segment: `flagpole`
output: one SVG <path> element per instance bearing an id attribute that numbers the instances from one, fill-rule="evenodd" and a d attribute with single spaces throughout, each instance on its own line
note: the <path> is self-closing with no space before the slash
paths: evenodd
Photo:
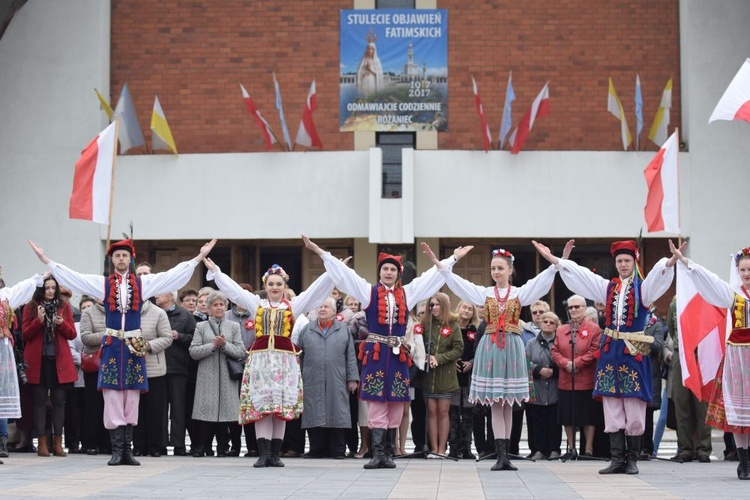
<path id="1" fill-rule="evenodd" d="M 679 148 L 680 142 L 679 128 L 677 127 L 675 128 L 677 147 L 676 155 L 677 171 L 677 183 L 678 205 L 677 207 L 678 211 L 678 222 L 680 230 L 679 241 L 681 245 L 681 233 L 682 229 L 681 212 L 681 200 L 680 177 L 680 163 L 679 159 L 680 147 Z"/>
<path id="2" fill-rule="evenodd" d="M 113 147 L 112 175 L 111 173 L 110 199 L 107 229 L 106 244 L 105 248 L 109 248 L 111 238 L 112 214 L 113 210 L 114 190 L 115 173 L 117 152 L 117 147 Z M 119 118 L 115 120 L 115 138 L 119 137 Z"/>

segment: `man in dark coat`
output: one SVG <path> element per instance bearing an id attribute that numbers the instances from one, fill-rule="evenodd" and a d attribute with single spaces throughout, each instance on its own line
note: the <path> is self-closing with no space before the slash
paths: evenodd
<path id="1" fill-rule="evenodd" d="M 170 324 L 173 343 L 165 352 L 167 367 L 166 381 L 167 385 L 167 396 L 169 408 L 169 418 L 171 422 L 169 433 L 167 435 L 167 414 L 164 415 L 164 436 L 168 438 L 174 448 L 174 456 L 186 456 L 185 437 L 186 426 L 185 413 L 187 382 L 191 360 L 189 352 L 189 347 L 192 341 L 196 324 L 195 317 L 185 309 L 177 305 L 174 292 L 171 292 L 155 296 L 156 304 L 166 312 Z"/>

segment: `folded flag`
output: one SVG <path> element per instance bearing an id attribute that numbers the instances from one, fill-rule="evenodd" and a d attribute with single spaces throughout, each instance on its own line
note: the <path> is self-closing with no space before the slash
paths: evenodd
<path id="1" fill-rule="evenodd" d="M 608 111 L 620 121 L 621 127 L 621 138 L 624 150 L 627 150 L 628 146 L 632 143 L 632 137 L 627 122 L 624 110 L 620 100 L 616 92 L 611 78 L 609 78 L 608 105 Z"/>
<path id="2" fill-rule="evenodd" d="M 125 83 L 113 113 L 113 118 L 120 118 L 121 122 L 119 126 L 119 131 L 120 153 L 124 154 L 129 150 L 135 147 L 145 146 L 145 141 L 131 96 L 129 90 L 127 83 Z"/>
<path id="3" fill-rule="evenodd" d="M 268 123 L 262 115 L 259 109 L 242 84 L 240 84 L 244 103 L 247 110 L 253 117 L 256 122 L 261 129 L 264 139 L 266 150 L 270 149 L 272 143 L 276 143 L 276 139 Z"/>
<path id="4" fill-rule="evenodd" d="M 650 130 L 648 138 L 658 146 L 660 147 L 664 144 L 668 137 L 668 127 L 670 123 L 670 112 L 672 101 L 672 78 L 670 77 L 663 92 L 661 101 Z"/>
<path id="5" fill-rule="evenodd" d="M 300 144 L 307 147 L 315 147 L 322 149 L 323 145 L 318 135 L 313 119 L 313 113 L 317 110 L 316 89 L 316 83 L 314 80 L 311 85 L 295 141 L 296 144 Z"/>
<path id="6" fill-rule="evenodd" d="M 472 76 L 473 93 L 478 115 L 479 115 L 483 141 L 483 146 L 486 153 L 492 148 L 490 131 L 487 122 L 476 83 L 474 77 Z"/>
<path id="7" fill-rule="evenodd" d="M 157 96 L 155 96 L 155 99 L 151 122 L 152 138 L 152 147 L 153 151 L 167 149 L 177 156 L 177 148 L 164 113 Z"/>
<path id="8" fill-rule="evenodd" d="M 530 108 L 523 117 L 511 138 L 512 146 L 511 154 L 518 154 L 526 140 L 536 120 L 541 117 L 545 116 L 549 114 L 549 93 L 548 86 L 549 82 L 547 82 L 542 89 L 533 102 Z"/>

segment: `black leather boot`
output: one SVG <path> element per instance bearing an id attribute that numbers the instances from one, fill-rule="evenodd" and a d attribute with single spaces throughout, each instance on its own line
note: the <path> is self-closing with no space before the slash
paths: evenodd
<path id="1" fill-rule="evenodd" d="M 620 430 L 614 433 L 610 433 L 610 443 L 611 459 L 608 467 L 599 471 L 600 474 L 621 474 L 626 472 L 625 451 L 625 435 L 624 430 Z"/>
<path id="2" fill-rule="evenodd" d="M 469 408 L 464 408 L 461 416 L 460 451 L 461 458 L 466 459 L 476 459 L 476 456 L 472 453 L 471 448 L 473 425 L 473 409 Z"/>
<path id="3" fill-rule="evenodd" d="M 625 473 L 627 474 L 634 475 L 639 473 L 637 462 L 641 447 L 641 436 L 627 436 L 626 440 L 628 449 L 627 456 L 627 461 Z"/>
<path id="4" fill-rule="evenodd" d="M 741 480 L 746 480 L 750 479 L 750 466 L 747 448 L 737 448 L 737 454 L 739 458 L 739 464 L 737 470 L 738 478 Z"/>
<path id="5" fill-rule="evenodd" d="M 121 426 L 109 431 L 112 451 L 112 456 L 107 465 L 113 466 L 122 465 L 124 440 L 124 427 Z"/>
<path id="6" fill-rule="evenodd" d="M 515 471 L 518 469 L 514 466 L 513 466 L 509 459 L 509 455 L 508 448 L 509 450 L 510 439 L 503 439 L 505 451 L 503 461 L 503 470 L 508 470 Z"/>
<path id="7" fill-rule="evenodd" d="M 140 462 L 136 460 L 133 456 L 132 444 L 133 440 L 133 426 L 130 424 L 124 427 L 121 427 L 122 431 L 120 431 L 124 433 L 124 442 L 122 454 L 122 465 L 141 466 Z"/>
<path id="8" fill-rule="evenodd" d="M 284 467 L 285 465 L 280 459 L 280 451 L 283 441 L 282 439 L 272 439 L 270 446 L 270 453 L 268 461 L 268 466 L 273 467 Z"/>
<path id="9" fill-rule="evenodd" d="M 385 468 L 385 451 L 386 429 L 372 429 L 370 430 L 372 441 L 372 460 L 363 466 L 366 469 L 370 469 Z"/>
<path id="10" fill-rule="evenodd" d="M 267 439 L 263 438 L 257 438 L 257 444 L 259 451 L 259 456 L 258 460 L 254 463 L 253 467 L 258 468 L 263 468 L 269 466 L 270 451 L 271 442 Z"/>
<path id="11" fill-rule="evenodd" d="M 387 429 L 386 432 L 384 456 L 383 468 L 387 468 L 392 469 L 397 467 L 393 459 L 393 450 L 395 445 L 396 433 L 396 429 L 395 428 L 391 429 Z"/>
<path id="12" fill-rule="evenodd" d="M 497 456 L 497 460 L 495 464 L 491 467 L 491 471 L 495 471 L 508 470 L 514 471 L 518 469 L 512 465 L 509 460 L 507 451 L 508 447 L 509 439 L 495 439 L 495 447 Z"/>

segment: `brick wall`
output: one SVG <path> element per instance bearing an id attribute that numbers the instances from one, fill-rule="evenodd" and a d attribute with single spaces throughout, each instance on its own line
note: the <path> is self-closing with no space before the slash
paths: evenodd
<path id="1" fill-rule="evenodd" d="M 147 139 L 154 94 L 158 95 L 181 153 L 238 152 L 265 151 L 261 134 L 242 104 L 239 83 L 243 83 L 275 131 L 281 135 L 271 75 L 275 70 L 282 89 L 287 124 L 293 141 L 311 80 L 317 79 L 318 109 L 314 119 L 326 150 L 353 150 L 353 135 L 338 132 L 339 10 L 352 8 L 352 0 L 192 1 L 112 0 L 111 93 L 115 101 L 127 80 Z M 512 68 L 516 97 L 512 122 L 517 123 L 545 82 L 550 81 L 551 115 L 537 121 L 524 149 L 549 150 L 620 150 L 619 122 L 607 112 L 607 77 L 611 76 L 625 108 L 632 133 L 636 133 L 633 100 L 635 73 L 640 72 L 644 102 L 643 148 L 656 149 L 646 138 L 667 79 L 673 75 L 673 103 L 670 132 L 680 121 L 680 89 L 678 0 L 650 1 L 558 0 L 492 1 L 438 0 L 438 7 L 449 10 L 449 131 L 439 134 L 440 149 L 481 149 L 482 143 L 471 91 L 471 74 L 477 80 L 493 136 L 497 137 L 508 72 Z"/>

